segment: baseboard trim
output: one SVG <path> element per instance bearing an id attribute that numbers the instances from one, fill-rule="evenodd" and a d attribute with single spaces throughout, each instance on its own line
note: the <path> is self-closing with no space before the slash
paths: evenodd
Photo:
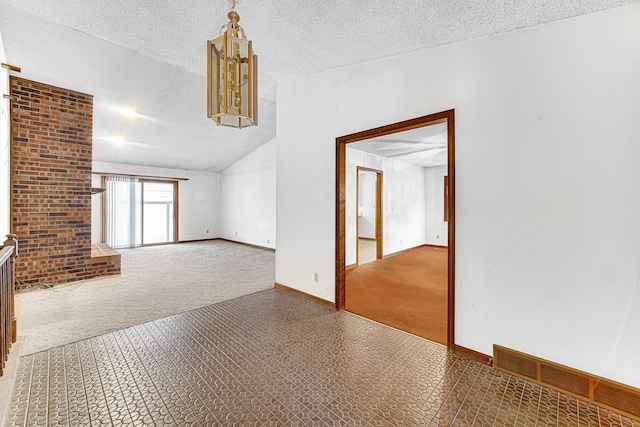
<path id="1" fill-rule="evenodd" d="M 358 239 L 372 241 L 376 241 L 376 239 L 374 238 L 362 237 L 358 237 Z"/>
<path id="2" fill-rule="evenodd" d="M 332 308 L 335 308 L 335 304 L 329 301 L 323 299 L 292 288 L 281 284 L 276 282 L 274 285 L 275 288 L 292 294 L 309 300 L 324 306 Z"/>
<path id="3" fill-rule="evenodd" d="M 623 384 L 523 353 L 494 344 L 494 367 L 498 370 L 517 376 L 524 379 L 559 391 L 634 419 L 640 421 L 640 390 L 627 385 Z"/>
<path id="4" fill-rule="evenodd" d="M 228 242 L 247 246 L 259 249 L 275 252 L 276 250 L 277 249 L 262 246 L 243 242 L 237 241 L 232 240 L 224 238 L 218 238 L 214 240 L 219 240 Z"/>
<path id="5" fill-rule="evenodd" d="M 419 247 L 423 247 L 421 246 L 427 247 L 441 249 L 446 249 L 449 247 L 446 245 L 440 245 L 428 244 L 424 244 Z"/>
<path id="6" fill-rule="evenodd" d="M 382 259 L 385 259 L 389 258 L 406 253 L 418 248 L 423 245 L 419 245 L 419 246 L 414 247 L 403 250 L 396 252 L 391 253 L 384 255 L 383 255 Z"/>
<path id="7" fill-rule="evenodd" d="M 357 263 L 353 263 L 355 264 L 352 264 L 345 266 L 345 270 L 350 270 L 355 268 L 359 265 Z"/>
<path id="8" fill-rule="evenodd" d="M 25 339 L 21 336 L 11 347 L 11 351 L 8 356 L 2 377 L 0 383 L 0 403 L 6 402 L 0 405 L 0 425 L 4 425 L 7 420 L 10 409 L 11 397 L 13 386 L 16 380 L 16 375 L 19 362 L 22 345 Z"/>
<path id="9" fill-rule="evenodd" d="M 210 238 L 206 239 L 202 239 L 186 240 L 181 240 L 178 242 L 179 244 L 186 243 L 205 242 L 208 241 L 212 241 L 219 240 L 216 238 Z"/>
<path id="10" fill-rule="evenodd" d="M 459 345 L 455 345 L 454 350 L 455 354 L 459 355 L 466 358 L 482 363 L 486 365 L 493 366 L 493 357 Z"/>
<path id="11" fill-rule="evenodd" d="M 421 244 L 414 247 L 408 248 L 404 250 L 383 255 L 383 259 L 385 259 L 399 255 L 403 254 L 422 247 L 429 247 L 443 249 L 448 248 L 444 246 L 429 245 L 425 244 Z"/>

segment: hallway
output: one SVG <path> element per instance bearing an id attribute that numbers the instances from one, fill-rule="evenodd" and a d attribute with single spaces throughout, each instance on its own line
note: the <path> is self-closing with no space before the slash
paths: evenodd
<path id="1" fill-rule="evenodd" d="M 341 311 L 336 311 L 278 290 L 268 290 L 20 358 L 7 426 L 38 425 L 130 425 L 134 424 L 250 426 L 273 425 L 307 426 L 474 425 L 549 425 L 636 426 L 640 425 L 618 415 L 559 393 L 499 372 L 481 364 L 447 353 L 444 347 Z"/>

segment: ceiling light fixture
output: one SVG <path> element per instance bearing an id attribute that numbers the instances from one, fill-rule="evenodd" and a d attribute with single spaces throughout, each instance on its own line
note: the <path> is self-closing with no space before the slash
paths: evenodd
<path id="1" fill-rule="evenodd" d="M 257 125 L 258 120 L 257 107 L 258 100 L 257 91 L 257 55 L 254 54 L 251 41 L 247 39 L 245 32 L 238 24 L 240 17 L 234 7 L 243 0 L 229 0 L 232 5 L 231 11 L 227 15 L 230 21 L 220 29 L 220 36 L 213 40 L 209 40 L 207 44 L 207 101 L 208 107 L 207 116 L 215 121 L 219 125 L 240 128 Z"/>
<path id="2" fill-rule="evenodd" d="M 115 145 L 119 146 L 123 145 L 125 141 L 124 138 L 124 137 L 117 135 L 119 136 L 116 136 L 112 137 L 112 141 Z"/>
<path id="3" fill-rule="evenodd" d="M 122 108 L 121 111 L 123 115 L 130 119 L 135 119 L 138 115 L 137 111 L 134 110 L 129 108 Z"/>

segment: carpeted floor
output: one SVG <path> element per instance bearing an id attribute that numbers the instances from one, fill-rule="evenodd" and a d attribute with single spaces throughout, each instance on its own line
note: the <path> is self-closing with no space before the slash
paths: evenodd
<path id="1" fill-rule="evenodd" d="M 224 241 L 212 241 L 158 246 L 119 250 L 122 255 L 122 275 L 81 281 L 44 290 L 36 290 L 15 295 L 19 337 L 22 341 L 21 354 L 26 355 L 131 326 L 271 288 L 275 279 L 275 252 Z"/>
<path id="2" fill-rule="evenodd" d="M 408 252 L 362 265 L 346 272 L 346 309 L 356 314 L 442 344 L 447 344 L 447 248 L 422 246 Z"/>
<path id="3" fill-rule="evenodd" d="M 376 240 L 358 238 L 358 264 L 360 265 L 368 263 L 376 260 Z"/>

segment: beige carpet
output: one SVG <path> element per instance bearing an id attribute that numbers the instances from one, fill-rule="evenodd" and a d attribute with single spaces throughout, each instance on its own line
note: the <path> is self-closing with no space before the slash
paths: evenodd
<path id="1" fill-rule="evenodd" d="M 275 255 L 273 251 L 259 249 L 229 242 L 213 241 L 118 250 L 122 255 L 122 275 L 81 281 L 44 290 L 37 290 L 16 294 L 16 309 L 18 321 L 18 333 L 22 342 L 21 354 L 26 355 L 149 321 L 274 287 L 275 274 Z"/>
<path id="2" fill-rule="evenodd" d="M 358 265 L 360 265 L 371 262 L 376 260 L 376 254 L 377 244 L 376 240 L 374 240 L 359 238 L 358 241 Z"/>

